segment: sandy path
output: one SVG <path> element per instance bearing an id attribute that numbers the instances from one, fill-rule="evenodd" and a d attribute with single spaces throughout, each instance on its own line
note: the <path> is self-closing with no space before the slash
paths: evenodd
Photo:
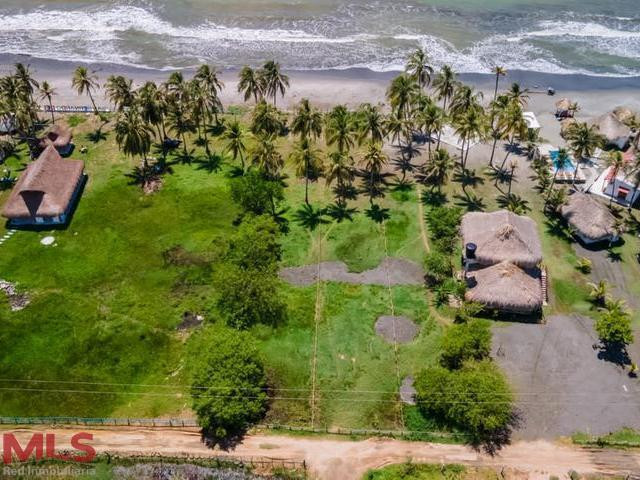
<path id="1" fill-rule="evenodd" d="M 368 469 L 412 459 L 417 462 L 450 463 L 515 469 L 527 473 L 530 480 L 547 480 L 550 475 L 564 476 L 571 468 L 581 473 L 626 474 L 640 471 L 640 452 L 578 448 L 546 441 L 518 442 L 503 449 L 498 455 L 493 457 L 461 445 L 450 445 L 380 439 L 357 441 L 262 435 L 250 436 L 232 452 L 212 451 L 202 444 L 197 430 L 112 428 L 87 430 L 94 435 L 92 444 L 98 452 L 107 452 L 125 454 L 150 454 L 206 456 L 264 457 L 304 461 L 319 480 L 328 479 L 359 480 Z M 57 434 L 63 448 L 68 444 L 69 436 L 81 429 L 44 429 L 16 430 L 16 435 L 25 441 L 34 430 Z"/>

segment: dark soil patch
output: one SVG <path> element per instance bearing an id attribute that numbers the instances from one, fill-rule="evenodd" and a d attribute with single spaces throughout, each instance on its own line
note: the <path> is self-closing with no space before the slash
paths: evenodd
<path id="1" fill-rule="evenodd" d="M 204 317 L 200 315 L 189 312 L 184 312 L 182 316 L 182 322 L 177 326 L 177 330 L 182 331 L 191 329 L 199 326 L 204 322 Z"/>
<path id="2" fill-rule="evenodd" d="M 313 284 L 318 280 L 356 284 L 379 285 L 383 286 L 392 285 L 420 285 L 424 283 L 424 273 L 421 267 L 417 264 L 408 260 L 388 257 L 384 259 L 378 267 L 358 273 L 349 272 L 346 263 L 338 261 L 325 262 L 298 267 L 291 267 L 282 269 L 279 275 L 285 281 L 296 286 L 308 286 Z"/>
<path id="3" fill-rule="evenodd" d="M 375 325 L 375 329 L 378 336 L 384 338 L 387 342 L 392 343 L 396 342 L 401 344 L 410 342 L 416 337 L 419 332 L 419 326 L 410 319 L 404 316 L 380 316 Z"/>
<path id="4" fill-rule="evenodd" d="M 400 398 L 402 402 L 408 405 L 416 405 L 415 396 L 417 392 L 416 391 L 414 385 L 414 379 L 411 375 L 404 378 L 400 387 Z"/>

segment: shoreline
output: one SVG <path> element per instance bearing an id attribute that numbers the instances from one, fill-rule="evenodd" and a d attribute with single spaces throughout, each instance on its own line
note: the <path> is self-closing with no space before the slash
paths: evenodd
<path id="1" fill-rule="evenodd" d="M 558 123 L 554 117 L 555 102 L 565 97 L 577 102 L 581 107 L 576 117 L 581 121 L 586 121 L 610 111 L 617 106 L 623 105 L 640 112 L 640 77 L 598 77 L 582 75 L 561 75 L 523 71 L 509 71 L 506 77 L 501 78 L 500 89 L 505 91 L 513 81 L 531 90 L 527 110 L 535 114 L 541 124 L 543 137 L 551 143 L 562 144 Z M 389 83 L 399 72 L 377 72 L 366 69 L 355 68 L 340 70 L 285 70 L 290 77 L 291 86 L 283 99 L 278 98 L 278 107 L 291 110 L 302 98 L 308 98 L 316 107 L 326 111 L 338 104 L 343 104 L 352 109 L 363 103 L 386 104 L 385 94 Z M 157 70 L 102 63 L 82 64 L 51 59 L 42 59 L 24 55 L 0 54 L 0 76 L 11 73 L 16 62 L 30 65 L 36 79 L 40 81 L 47 80 L 57 91 L 53 105 L 84 106 L 89 104 L 88 97 L 79 97 L 71 87 L 72 72 L 79 65 L 86 66 L 97 73 L 101 84 L 112 74 L 125 76 L 132 79 L 136 88 L 147 81 L 164 82 L 172 71 Z M 237 91 L 237 74 L 240 69 L 224 69 L 219 76 L 226 85 L 220 96 L 224 106 L 246 104 Z M 495 75 L 467 73 L 458 75 L 459 80 L 474 87 L 484 94 L 485 104 L 494 96 Z M 99 107 L 109 106 L 109 102 L 104 97 L 104 92 L 101 88 L 95 95 Z M 546 87 L 553 87 L 556 91 L 556 96 L 547 96 Z M 194 72 L 192 68 L 180 70 L 189 78 Z M 246 102 L 249 107 L 254 102 Z"/>

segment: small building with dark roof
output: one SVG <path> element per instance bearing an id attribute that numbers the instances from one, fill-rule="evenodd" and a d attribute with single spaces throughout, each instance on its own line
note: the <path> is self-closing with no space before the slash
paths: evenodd
<path id="1" fill-rule="evenodd" d="M 51 145 L 57 150 L 59 154 L 65 156 L 70 154 L 73 148 L 72 139 L 72 133 L 69 128 L 57 124 L 53 125 L 46 131 L 44 136 L 39 139 L 39 145 L 41 149 L 45 149 Z"/>
<path id="2" fill-rule="evenodd" d="M 63 159 L 53 145 L 49 145 L 38 159 L 29 164 L 22 173 L 3 208 L 2 215 L 7 218 L 11 226 L 34 225 L 56 225 L 65 224 L 81 190 L 84 179 L 84 162 L 77 160 L 67 160 Z"/>

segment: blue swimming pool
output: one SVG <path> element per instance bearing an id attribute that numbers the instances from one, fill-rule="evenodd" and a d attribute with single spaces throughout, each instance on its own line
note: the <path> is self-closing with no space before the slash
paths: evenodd
<path id="1" fill-rule="evenodd" d="M 550 158 L 554 169 L 560 172 L 573 172 L 575 169 L 575 164 L 570 157 L 559 158 L 559 150 L 549 151 Z"/>

